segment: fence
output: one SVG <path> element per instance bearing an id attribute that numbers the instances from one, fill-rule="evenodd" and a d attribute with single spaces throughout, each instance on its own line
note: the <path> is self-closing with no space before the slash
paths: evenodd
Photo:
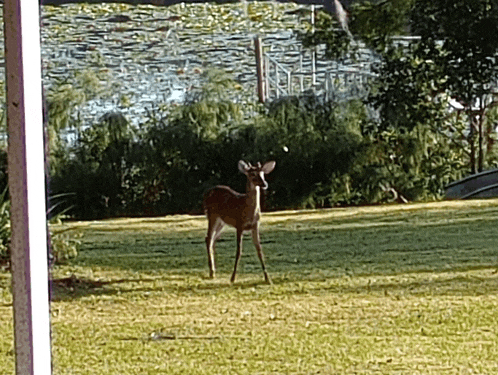
<path id="1" fill-rule="evenodd" d="M 291 96 L 310 91 L 318 95 L 323 95 L 327 100 L 342 101 L 365 96 L 368 92 L 368 82 L 376 76 L 371 70 L 371 66 L 376 59 L 370 51 L 363 49 L 358 59 L 354 61 L 347 61 L 342 63 L 331 61 L 325 58 L 324 47 L 318 47 L 314 50 L 302 48 L 301 44 L 297 44 L 293 47 L 284 49 L 280 46 L 276 49 L 270 44 L 265 44 L 264 50 L 260 39 L 256 38 L 255 42 L 258 68 L 258 90 L 259 98 L 262 102 L 284 96 Z"/>

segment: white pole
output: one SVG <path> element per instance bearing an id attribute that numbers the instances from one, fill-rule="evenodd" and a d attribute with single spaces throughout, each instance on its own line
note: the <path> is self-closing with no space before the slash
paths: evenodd
<path id="1" fill-rule="evenodd" d="M 314 90 L 316 85 L 316 46 L 313 46 L 312 51 L 312 90 Z M 314 35 L 315 29 L 315 6 L 311 4 L 311 16 L 312 32 Z"/>
<path id="2" fill-rule="evenodd" d="M 265 101 L 265 94 L 264 79 L 265 73 L 264 66 L 263 53 L 261 37 L 257 36 L 254 38 L 255 52 L 256 59 L 257 81 L 257 89 L 259 101 L 263 104 Z"/>
<path id="3" fill-rule="evenodd" d="M 4 23 L 7 97 L 7 116 L 9 139 L 8 161 L 9 183 L 11 202 L 11 256 L 16 366 L 16 374 L 45 375 L 51 373 L 50 321 L 48 284 L 46 215 L 45 200 L 45 182 L 41 72 L 39 1 L 31 0 L 6 0 L 4 4 Z"/>

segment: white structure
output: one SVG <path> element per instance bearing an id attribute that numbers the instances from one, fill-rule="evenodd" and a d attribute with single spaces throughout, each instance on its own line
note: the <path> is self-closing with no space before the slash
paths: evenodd
<path id="1" fill-rule="evenodd" d="M 9 142 L 8 159 L 9 185 L 11 200 L 11 224 L 12 228 L 11 255 L 16 364 L 16 374 L 47 375 L 51 373 L 50 323 L 48 281 L 46 212 L 45 205 L 45 181 L 42 100 L 39 3 L 33 0 L 6 0 L 4 6 L 7 107 Z"/>

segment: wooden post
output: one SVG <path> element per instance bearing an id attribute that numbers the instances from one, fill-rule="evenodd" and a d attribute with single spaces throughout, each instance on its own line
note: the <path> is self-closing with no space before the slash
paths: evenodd
<path id="1" fill-rule="evenodd" d="M 11 200 L 11 257 L 16 367 L 16 374 L 43 375 L 51 373 L 50 321 L 49 307 L 46 214 L 42 100 L 39 4 L 31 0 L 5 0 L 4 5 L 4 21 L 7 103 L 7 118 L 9 138 L 8 160 L 9 188 Z"/>
<path id="2" fill-rule="evenodd" d="M 264 77 L 263 56 L 261 39 L 258 35 L 254 38 L 255 50 L 256 59 L 257 77 L 257 83 L 258 97 L 260 102 L 264 104 L 265 100 Z"/>

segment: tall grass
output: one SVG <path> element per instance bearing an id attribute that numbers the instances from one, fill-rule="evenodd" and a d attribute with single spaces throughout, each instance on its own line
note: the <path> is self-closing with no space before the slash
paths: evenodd
<path id="1" fill-rule="evenodd" d="M 467 202 L 450 202 L 341 209 L 266 213 L 262 225 L 262 242 L 274 286 L 265 285 L 258 259 L 249 238 L 244 243 L 245 248 L 236 284 L 229 284 L 235 250 L 235 233 L 228 229 L 217 246 L 218 279 L 209 281 L 204 239 L 206 220 L 196 216 L 177 216 L 149 219 L 127 219 L 67 224 L 84 233 L 79 256 L 66 265 L 54 268 L 52 285 L 52 318 L 54 374 L 309 374 L 318 373 L 341 374 L 433 374 L 496 373 L 498 352 L 498 300 L 497 249 L 498 200 Z M 0 273 L 0 353 L 0 373 L 13 373 L 11 305 L 8 276 Z"/>

